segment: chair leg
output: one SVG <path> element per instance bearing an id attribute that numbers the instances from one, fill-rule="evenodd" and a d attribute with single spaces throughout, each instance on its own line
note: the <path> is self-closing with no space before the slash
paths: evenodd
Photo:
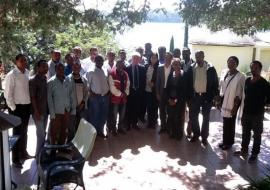
<path id="1" fill-rule="evenodd" d="M 75 190 L 78 186 L 78 184 L 75 185 L 77 186 L 73 189 Z"/>
<path id="2" fill-rule="evenodd" d="M 38 175 L 38 177 L 37 190 L 39 190 L 40 186 L 40 177 Z"/>

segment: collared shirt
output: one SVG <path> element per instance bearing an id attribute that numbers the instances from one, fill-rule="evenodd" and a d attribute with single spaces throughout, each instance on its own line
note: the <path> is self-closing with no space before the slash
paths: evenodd
<path id="1" fill-rule="evenodd" d="M 71 81 L 67 77 L 62 81 L 56 77 L 56 75 L 55 74 L 48 82 L 48 105 L 51 119 L 55 118 L 55 114 L 64 114 L 65 112 L 69 112 L 73 115 L 77 114 L 76 113 L 76 98 L 75 91 L 73 90 Z"/>
<path id="2" fill-rule="evenodd" d="M 109 60 L 106 60 L 103 65 L 102 69 L 104 70 L 105 76 L 107 76 L 108 77 L 114 67 L 115 67 L 116 63 L 114 60 L 113 66 L 110 65 L 108 61 Z"/>
<path id="3" fill-rule="evenodd" d="M 38 112 L 43 115 L 47 114 L 48 110 L 47 99 L 47 80 L 46 76 L 42 76 L 42 75 L 37 74 L 30 78 L 29 83 L 30 98 L 35 98 L 37 105 Z"/>
<path id="4" fill-rule="evenodd" d="M 182 60 L 181 62 L 182 68 L 184 72 L 187 72 L 193 62 L 192 63 L 192 59 L 190 59 L 188 63 L 185 63 L 185 60 Z"/>
<path id="5" fill-rule="evenodd" d="M 108 81 L 103 70 L 104 69 L 102 69 L 95 67 L 94 71 L 91 71 L 86 74 L 86 79 L 87 77 L 88 84 L 90 91 L 96 94 L 104 95 L 108 93 L 109 89 Z"/>
<path id="6" fill-rule="evenodd" d="M 61 63 L 61 61 L 57 62 L 54 62 L 52 59 L 48 61 L 48 66 L 49 70 L 48 68 L 47 78 L 49 79 L 56 74 L 55 70 L 55 66 L 59 63 Z"/>
<path id="7" fill-rule="evenodd" d="M 86 58 L 81 61 L 81 69 L 82 67 L 81 71 L 82 70 L 80 74 L 84 75 L 88 72 L 93 71 L 95 68 L 95 62 L 93 62 L 90 58 L 90 57 Z"/>
<path id="8" fill-rule="evenodd" d="M 150 85 L 151 83 L 152 78 L 154 70 L 154 67 L 151 65 L 150 64 L 147 70 L 146 77 L 146 84 L 145 91 L 148 92 L 152 92 L 152 86 Z"/>
<path id="9" fill-rule="evenodd" d="M 196 93 L 204 93 L 206 92 L 207 78 L 207 66 L 205 62 L 202 67 L 198 66 L 198 65 L 197 63 L 194 69 L 194 89 Z"/>
<path id="10" fill-rule="evenodd" d="M 29 72 L 27 69 L 23 74 L 15 65 L 15 68 L 8 73 L 5 79 L 5 87 L 4 94 L 7 104 L 10 109 L 14 111 L 16 108 L 16 104 L 30 104 L 29 82 Z"/>
<path id="11" fill-rule="evenodd" d="M 72 73 L 72 66 L 68 64 L 65 64 L 64 72 L 65 76 L 67 76 Z"/>
<path id="12" fill-rule="evenodd" d="M 166 65 L 164 65 L 164 75 L 165 77 L 164 88 L 166 88 L 167 84 L 168 77 L 171 71 L 171 66 L 170 64 L 167 68 Z"/>

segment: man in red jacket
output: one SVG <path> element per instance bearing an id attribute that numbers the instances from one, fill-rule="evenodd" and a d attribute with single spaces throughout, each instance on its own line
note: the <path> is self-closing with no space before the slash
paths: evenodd
<path id="1" fill-rule="evenodd" d="M 111 126 L 112 124 L 113 135 L 117 135 L 117 132 L 125 133 L 123 124 L 124 122 L 125 112 L 126 108 L 127 96 L 129 93 L 129 89 L 130 83 L 129 78 L 127 72 L 124 71 L 125 64 L 122 60 L 118 60 L 116 63 L 116 68 L 111 71 L 109 78 L 109 82 L 111 95 L 112 113 L 112 121 Z M 117 115 L 119 114 L 118 124 L 118 128 L 116 128 L 116 123 Z"/>

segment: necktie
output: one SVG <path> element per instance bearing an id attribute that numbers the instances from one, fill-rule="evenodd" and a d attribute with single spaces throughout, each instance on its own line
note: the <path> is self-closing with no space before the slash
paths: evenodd
<path id="1" fill-rule="evenodd" d="M 139 79 L 138 66 L 136 66 L 138 65 L 134 66 L 134 78 L 133 85 L 134 83 L 134 88 L 137 89 L 139 88 Z"/>

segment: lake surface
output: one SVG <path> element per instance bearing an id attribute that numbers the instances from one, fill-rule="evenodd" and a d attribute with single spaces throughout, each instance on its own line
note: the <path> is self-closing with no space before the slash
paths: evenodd
<path id="1" fill-rule="evenodd" d="M 156 51 L 159 46 L 165 46 L 169 51 L 170 42 L 172 35 L 174 38 L 174 46 L 182 49 L 183 45 L 184 37 L 184 24 L 182 23 L 143 23 L 143 24 L 135 26 L 134 28 L 130 29 L 122 34 L 123 35 L 117 35 L 116 38 L 122 48 L 126 49 L 130 51 L 134 50 L 135 47 L 141 46 L 145 47 L 144 46 L 145 43 L 150 42 L 152 45 L 153 49 L 151 50 Z"/>

